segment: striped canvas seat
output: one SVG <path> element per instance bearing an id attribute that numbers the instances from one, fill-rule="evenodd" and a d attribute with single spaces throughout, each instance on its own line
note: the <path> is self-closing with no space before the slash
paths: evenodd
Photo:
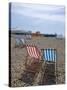
<path id="1" fill-rule="evenodd" d="M 33 58 L 39 59 L 40 55 L 41 56 L 40 52 L 36 46 L 30 45 L 28 45 L 26 46 L 28 55 Z"/>
<path id="2" fill-rule="evenodd" d="M 55 63 L 56 59 L 56 49 L 50 48 L 46 48 L 48 49 L 42 49 L 43 57 L 44 60 L 47 61 L 54 61 Z"/>

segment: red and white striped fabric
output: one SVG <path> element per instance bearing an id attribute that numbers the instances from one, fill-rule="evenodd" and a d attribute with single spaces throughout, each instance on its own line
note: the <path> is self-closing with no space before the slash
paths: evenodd
<path id="1" fill-rule="evenodd" d="M 40 57 L 40 53 L 36 46 L 30 45 L 28 45 L 26 46 L 28 54 L 30 57 L 33 57 L 37 59 Z"/>

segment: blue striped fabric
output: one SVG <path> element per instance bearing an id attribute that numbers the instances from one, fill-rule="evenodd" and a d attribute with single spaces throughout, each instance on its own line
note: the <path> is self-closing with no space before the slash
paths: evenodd
<path id="1" fill-rule="evenodd" d="M 42 49 L 43 57 L 44 60 L 49 61 L 56 61 L 56 49 L 50 48 L 46 48 L 48 49 Z"/>

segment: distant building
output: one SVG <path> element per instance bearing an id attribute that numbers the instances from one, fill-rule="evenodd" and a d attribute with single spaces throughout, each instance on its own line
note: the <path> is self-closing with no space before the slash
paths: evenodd
<path id="1" fill-rule="evenodd" d="M 56 38 L 61 39 L 64 37 L 62 35 L 52 34 L 41 34 L 40 31 L 36 31 L 35 33 L 32 33 L 32 31 L 28 31 L 20 30 L 12 30 L 8 32 L 12 34 L 11 35 L 15 37 L 16 38 L 21 38 L 25 39 L 38 38 L 45 37 L 49 37 L 54 38 L 52 37 Z"/>

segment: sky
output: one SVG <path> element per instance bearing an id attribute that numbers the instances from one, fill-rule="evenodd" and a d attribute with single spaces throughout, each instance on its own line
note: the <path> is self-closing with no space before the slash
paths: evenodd
<path id="1" fill-rule="evenodd" d="M 45 34 L 45 33 L 49 34 L 53 34 L 57 33 L 55 34 L 60 34 L 64 35 L 65 29 L 65 7 L 63 6 L 51 5 L 37 4 L 32 4 L 18 3 L 12 3 L 11 8 L 11 28 L 14 29 L 12 28 L 17 29 L 19 29 L 27 31 L 31 31 L 33 32 L 40 31 L 40 32 Z"/>

